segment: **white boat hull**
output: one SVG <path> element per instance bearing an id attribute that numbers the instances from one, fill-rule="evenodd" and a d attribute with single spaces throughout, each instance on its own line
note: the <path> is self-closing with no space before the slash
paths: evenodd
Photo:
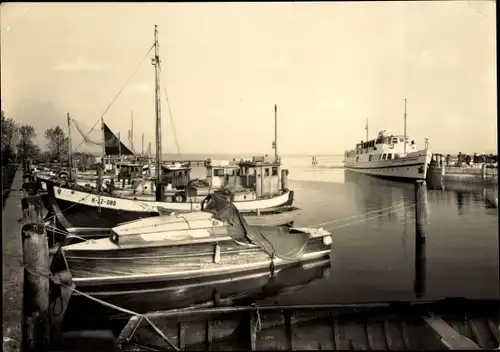
<path id="1" fill-rule="evenodd" d="M 356 157 L 346 158 L 345 163 L 345 168 L 351 171 L 364 174 L 386 178 L 390 178 L 411 180 L 426 179 L 427 172 L 432 156 L 432 154 L 427 150 L 423 150 L 412 153 L 410 153 L 405 157 L 399 159 L 385 160 L 360 161 L 356 162 Z"/>

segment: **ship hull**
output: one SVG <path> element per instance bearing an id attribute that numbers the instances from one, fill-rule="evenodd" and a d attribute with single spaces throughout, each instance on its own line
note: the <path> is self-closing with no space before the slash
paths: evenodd
<path id="1" fill-rule="evenodd" d="M 50 211 L 56 215 L 61 225 L 70 233 L 78 232 L 84 229 L 94 229 L 98 232 L 111 228 L 121 223 L 159 215 L 159 210 L 164 211 L 179 212 L 195 210 L 200 210 L 201 204 L 197 202 L 189 203 L 158 202 L 154 201 L 145 201 L 102 195 L 98 195 L 86 192 L 77 191 L 51 184 L 47 180 L 47 197 L 50 204 Z M 234 202 L 235 207 L 244 215 L 258 209 L 265 211 L 265 209 L 292 206 L 294 196 L 293 191 L 287 190 L 280 195 L 270 198 L 257 200 Z M 279 222 L 284 219 L 288 220 L 299 214 L 298 212 L 276 216 L 271 219 Z"/>
<path id="2" fill-rule="evenodd" d="M 346 158 L 345 163 L 345 168 L 350 171 L 377 177 L 398 180 L 425 180 L 427 175 L 428 167 L 432 158 L 432 154 L 426 150 L 418 152 L 412 153 L 403 158 L 390 160 L 360 161 L 356 162 L 356 157 Z"/>

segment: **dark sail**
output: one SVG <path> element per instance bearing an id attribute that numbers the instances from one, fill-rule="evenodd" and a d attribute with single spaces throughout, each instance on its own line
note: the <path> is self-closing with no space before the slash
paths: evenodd
<path id="1" fill-rule="evenodd" d="M 105 149 L 105 155 L 134 155 L 134 153 L 120 141 L 104 122 L 104 129 Z"/>

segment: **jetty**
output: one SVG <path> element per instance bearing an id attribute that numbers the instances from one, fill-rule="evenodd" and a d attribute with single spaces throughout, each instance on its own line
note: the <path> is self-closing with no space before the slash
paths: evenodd
<path id="1" fill-rule="evenodd" d="M 428 170 L 427 179 L 433 183 L 440 182 L 453 182 L 478 183 L 482 183 L 491 184 L 498 183 L 498 166 L 495 164 L 484 162 L 476 162 L 467 164 L 458 162 L 452 163 L 450 157 L 446 158 L 441 154 L 433 154 L 430 166 Z M 476 161 L 481 158 L 475 157 Z"/>

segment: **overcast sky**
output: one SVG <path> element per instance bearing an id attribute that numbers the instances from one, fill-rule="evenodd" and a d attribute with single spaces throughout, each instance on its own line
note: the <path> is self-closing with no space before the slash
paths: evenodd
<path id="1" fill-rule="evenodd" d="M 282 153 L 323 154 L 341 154 L 365 137 L 364 126 L 368 118 L 371 139 L 384 128 L 393 133 L 403 133 L 404 98 L 408 99 L 408 135 L 422 148 L 426 136 L 433 151 L 446 153 L 495 151 L 497 146 L 495 8 L 494 1 L 417 2 L 276 3 L 162 3 L 65 3 L 14 3 L 1 5 L 1 80 L 2 110 L 20 123 L 34 125 L 38 134 L 37 141 L 43 146 L 43 130 L 56 125 L 66 126 L 66 111 L 88 128 L 94 124 L 142 60 L 153 43 L 153 27 L 158 24 L 163 73 L 162 84 L 166 87 L 182 153 L 270 153 L 274 132 L 273 104 L 278 104 L 279 130 L 279 148 Z M 154 140 L 154 69 L 148 57 L 104 117 L 111 129 L 126 139 L 132 108 L 134 112 L 135 145 L 140 147 L 142 132 L 147 143 Z M 163 152 L 176 152 L 167 105 L 162 92 Z"/>

